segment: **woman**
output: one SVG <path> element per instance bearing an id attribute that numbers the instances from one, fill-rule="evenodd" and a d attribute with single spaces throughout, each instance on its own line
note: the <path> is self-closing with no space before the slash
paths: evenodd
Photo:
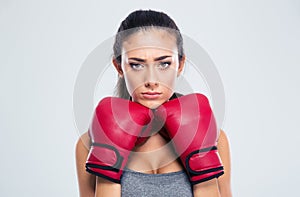
<path id="1" fill-rule="evenodd" d="M 122 22 L 115 39 L 113 64 L 118 72 L 119 77 L 117 87 L 117 96 L 122 98 L 129 99 L 146 107 L 151 109 L 155 109 L 178 95 L 174 93 L 174 89 L 176 77 L 182 72 L 185 60 L 183 48 L 182 38 L 178 28 L 172 19 L 164 13 L 150 10 L 140 10 L 132 13 Z M 152 196 L 157 195 L 164 196 L 176 196 L 170 192 L 175 192 L 178 196 L 231 196 L 230 175 L 230 156 L 228 140 L 222 129 L 218 138 L 217 148 L 224 167 L 224 174 L 216 179 L 216 177 L 198 184 L 191 185 L 188 179 L 183 166 L 174 150 L 173 146 L 168 143 L 170 139 L 167 134 L 163 129 L 153 134 L 140 144 L 135 146 L 126 164 L 126 170 L 122 173 L 121 184 L 113 182 L 105 178 L 88 173 L 85 166 L 89 153 L 89 149 L 85 148 L 91 146 L 91 142 L 90 135 L 86 132 L 81 136 L 76 145 L 76 159 L 80 196 L 122 196 Z M 153 188 L 149 188 L 152 184 L 156 184 Z"/>

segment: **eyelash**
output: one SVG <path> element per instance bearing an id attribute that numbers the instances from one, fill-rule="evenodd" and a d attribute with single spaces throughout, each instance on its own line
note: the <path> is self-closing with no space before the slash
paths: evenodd
<path id="1" fill-rule="evenodd" d="M 169 64 L 168 65 L 167 67 L 162 67 L 159 69 L 163 70 L 167 69 L 171 64 L 171 62 L 169 61 L 165 61 L 167 62 L 160 62 L 159 65 Z M 136 70 L 140 70 L 135 68 L 133 67 L 139 65 L 145 66 L 143 64 L 135 63 L 129 63 L 130 67 Z"/>
<path id="2" fill-rule="evenodd" d="M 131 68 L 135 70 L 136 70 L 138 69 L 134 68 L 134 66 L 141 65 L 143 64 L 133 63 L 129 63 Z"/>
<path id="3" fill-rule="evenodd" d="M 171 64 L 171 62 L 161 62 L 160 65 L 164 64 L 168 64 L 168 66 L 167 67 L 163 67 L 162 70 L 164 70 L 168 68 Z"/>

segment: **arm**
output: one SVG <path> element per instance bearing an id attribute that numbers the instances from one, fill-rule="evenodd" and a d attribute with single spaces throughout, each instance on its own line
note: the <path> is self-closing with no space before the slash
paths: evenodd
<path id="1" fill-rule="evenodd" d="M 85 167 L 86 160 L 89 152 L 89 148 L 91 143 L 87 132 L 86 132 L 79 138 L 76 144 L 76 161 L 77 173 L 79 189 L 80 197 L 89 197 L 112 196 L 114 197 L 121 196 L 121 188 L 120 184 L 113 183 L 111 182 L 86 172 Z"/>
<path id="2" fill-rule="evenodd" d="M 197 184 L 193 186 L 193 191 L 194 197 L 201 197 L 205 196 L 210 197 L 219 197 L 221 196 L 219 190 L 218 186 L 218 182 L 216 178 L 213 179 L 205 182 L 204 182 Z"/>
<path id="3" fill-rule="evenodd" d="M 100 177 L 96 177 L 96 184 L 95 197 L 121 197 L 121 184 L 115 183 L 112 182 L 107 180 Z"/>
<path id="4" fill-rule="evenodd" d="M 85 168 L 85 164 L 89 151 L 88 147 L 90 146 L 90 139 L 87 132 L 86 132 L 79 138 L 76 144 L 76 148 L 75 152 L 76 158 L 76 162 L 77 174 L 78 182 L 80 197 L 94 197 L 95 195 L 95 189 L 96 177 L 86 172 Z"/>
<path id="5" fill-rule="evenodd" d="M 218 151 L 222 161 L 222 163 L 224 167 L 224 174 L 217 179 L 213 179 L 209 181 L 198 184 L 193 186 L 193 190 L 194 194 L 195 197 L 200 196 L 217 196 L 228 197 L 232 197 L 231 188 L 231 181 L 230 183 L 231 177 L 231 170 L 230 155 L 230 151 L 228 139 L 224 131 L 220 129 L 220 133 L 217 146 L 218 147 Z"/>
<path id="6" fill-rule="evenodd" d="M 220 133 L 217 146 L 218 148 L 219 154 L 221 158 L 224 168 L 224 174 L 218 178 L 218 183 L 220 192 L 222 197 L 232 197 L 231 186 L 231 166 L 230 151 L 229 142 L 225 132 L 222 130 L 220 130 Z"/>

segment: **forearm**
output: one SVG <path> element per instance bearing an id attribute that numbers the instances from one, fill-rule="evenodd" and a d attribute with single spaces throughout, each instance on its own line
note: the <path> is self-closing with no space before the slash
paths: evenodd
<path id="1" fill-rule="evenodd" d="M 87 133 L 84 133 L 78 140 L 76 146 L 76 164 L 78 181 L 79 191 L 80 197 L 94 197 L 95 195 L 95 191 L 96 177 L 86 172 L 85 167 L 85 163 L 87 156 L 89 152 L 88 148 L 90 143 L 89 140 Z"/>
<path id="2" fill-rule="evenodd" d="M 104 179 L 99 177 L 97 177 L 96 187 L 95 196 L 96 197 L 121 197 L 121 185 Z"/>
<path id="3" fill-rule="evenodd" d="M 193 186 L 193 191 L 194 197 L 204 197 L 202 196 L 209 197 L 219 197 L 221 196 L 218 188 L 218 184 L 217 179 L 213 178 L 215 179 L 210 180 L 205 182 L 199 183 Z"/>
<path id="4" fill-rule="evenodd" d="M 231 186 L 231 166 L 230 149 L 229 142 L 228 138 L 226 134 L 223 130 L 220 130 L 220 134 L 218 142 L 218 148 L 219 152 L 224 168 L 224 175 L 220 176 L 218 179 L 218 184 L 220 192 L 222 197 L 232 197 Z"/>
<path id="5" fill-rule="evenodd" d="M 231 186 L 229 181 L 224 181 L 220 178 L 227 178 L 225 177 L 220 177 L 218 181 L 218 184 L 221 196 L 224 197 L 232 197 Z"/>
<path id="6" fill-rule="evenodd" d="M 88 175 L 91 176 L 91 178 L 87 177 L 82 179 L 79 184 L 79 189 L 80 197 L 94 197 L 95 195 L 95 183 L 96 179 L 94 176 L 92 180 L 92 175 Z M 93 181 L 93 182 L 90 181 L 94 180 Z"/>

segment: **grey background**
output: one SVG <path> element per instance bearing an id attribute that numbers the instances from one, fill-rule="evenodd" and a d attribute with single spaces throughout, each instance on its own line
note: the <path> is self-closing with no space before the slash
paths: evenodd
<path id="1" fill-rule="evenodd" d="M 48 1 L 29 0 L 25 1 L 0 0 L 0 84 L 1 91 L 0 114 L 0 151 L 1 156 L 0 171 L 0 196 L 78 196 L 78 190 L 74 156 L 75 144 L 81 131 L 77 131 L 73 116 L 72 99 L 75 80 L 81 65 L 92 50 L 104 40 L 115 34 L 119 24 L 132 10 L 149 8 L 164 11 L 176 21 L 182 32 L 197 41 L 209 54 L 218 69 L 224 85 L 226 97 L 226 117 L 222 127 L 229 137 L 232 157 L 232 188 L 234 196 L 296 196 L 298 192 L 298 181 L 300 160 L 298 155 L 299 131 L 297 123 L 299 119 L 299 68 L 300 2 L 295 0 L 265 0 L 241 1 L 237 0 L 219 1 L 142 1 L 138 0 L 124 1 L 60 1 L 56 0 Z"/>

